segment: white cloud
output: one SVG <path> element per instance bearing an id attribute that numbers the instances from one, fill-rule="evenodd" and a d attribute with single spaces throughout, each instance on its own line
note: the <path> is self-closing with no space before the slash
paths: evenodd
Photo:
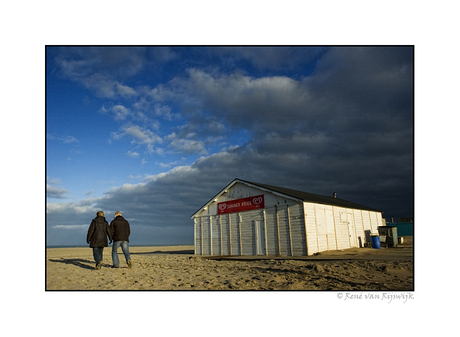
<path id="1" fill-rule="evenodd" d="M 206 149 L 203 141 L 186 139 L 180 139 L 174 138 L 169 145 L 169 147 L 180 153 L 195 154 L 193 153 L 200 154 L 207 154 L 208 152 Z"/>
<path id="2" fill-rule="evenodd" d="M 111 112 L 113 113 L 115 120 L 124 120 L 130 114 L 130 110 L 122 105 L 116 105 L 111 108 Z"/>
<path id="3" fill-rule="evenodd" d="M 128 96 L 126 97 L 132 96 L 136 96 L 138 95 L 136 91 L 132 88 L 128 86 L 120 84 L 121 83 L 116 83 L 115 85 L 115 89 L 116 93 L 122 96 Z"/>
<path id="4" fill-rule="evenodd" d="M 164 141 L 159 136 L 150 130 L 146 128 L 134 124 L 128 123 L 120 128 L 120 132 L 116 133 L 114 131 L 111 135 L 114 140 L 119 140 L 126 136 L 132 136 L 131 144 L 137 144 L 146 145 L 146 153 L 154 153 L 154 144 L 160 144 Z"/>
<path id="5" fill-rule="evenodd" d="M 100 73 L 95 73 L 91 75 L 86 77 L 82 77 L 79 81 L 88 89 L 93 90 L 97 96 L 104 98 L 114 98 L 118 96 L 124 96 L 128 97 L 137 95 L 136 91 L 128 86 L 122 84 L 114 80 L 108 75 Z"/>
<path id="6" fill-rule="evenodd" d="M 84 199 L 78 202 L 54 203 L 47 202 L 47 214 L 61 213 L 65 213 L 67 212 L 70 217 L 73 214 L 81 213 L 86 212 L 90 212 L 94 207 L 98 199 L 87 198 L 89 199 Z"/>
<path id="7" fill-rule="evenodd" d="M 173 114 L 170 107 L 166 105 L 156 104 L 154 110 L 155 108 L 155 112 L 156 116 L 161 117 L 169 121 L 170 121 L 174 120 L 179 118 L 178 114 Z"/>
<path id="8" fill-rule="evenodd" d="M 156 135 L 151 131 L 147 129 L 145 129 L 137 125 L 128 125 L 130 126 L 125 126 L 124 129 L 125 134 L 132 136 L 136 139 L 140 141 L 141 143 L 150 144 L 157 143 L 155 142 L 161 143 L 162 141 L 160 137 Z"/>
<path id="9" fill-rule="evenodd" d="M 86 224 L 82 225 L 59 225 L 53 226 L 51 227 L 57 229 L 72 230 L 80 230 L 84 229 L 86 230 L 88 229 L 88 225 Z"/>
<path id="10" fill-rule="evenodd" d="M 79 142 L 75 137 L 71 136 L 67 136 L 62 139 L 64 143 L 70 143 L 77 142 L 77 143 Z"/>
<path id="11" fill-rule="evenodd" d="M 70 143 L 79 143 L 79 140 L 76 138 L 72 136 L 64 136 L 52 134 L 47 134 L 47 139 L 50 140 L 57 140 L 67 144 Z"/>
<path id="12" fill-rule="evenodd" d="M 172 168 L 170 167 L 181 165 L 186 159 L 187 158 L 183 157 L 179 160 L 167 163 L 156 162 L 156 164 L 157 164 L 163 168 Z"/>
<path id="13" fill-rule="evenodd" d="M 59 184 L 61 183 L 61 179 L 60 178 L 56 178 L 50 179 L 48 176 L 46 179 L 49 184 Z"/>
<path id="14" fill-rule="evenodd" d="M 129 151 L 127 152 L 126 153 L 127 156 L 135 158 L 139 156 L 139 153 L 138 153 L 134 151 L 135 152 Z"/>
<path id="15" fill-rule="evenodd" d="M 46 187 L 47 198 L 65 199 L 68 197 L 66 196 L 69 192 L 65 189 L 61 188 L 56 188 L 51 186 L 47 184 Z"/>

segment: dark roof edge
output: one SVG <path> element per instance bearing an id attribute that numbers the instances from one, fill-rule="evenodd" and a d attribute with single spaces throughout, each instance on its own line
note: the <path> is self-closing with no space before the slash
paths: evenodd
<path id="1" fill-rule="evenodd" d="M 383 213 L 382 211 L 374 208 L 352 202 L 343 199 L 315 194 L 276 186 L 247 181 L 239 179 L 238 180 L 257 186 L 268 189 L 299 199 L 301 199 L 305 202 L 311 202 L 320 204 L 324 204 L 342 207 L 355 209 L 366 210 Z"/>

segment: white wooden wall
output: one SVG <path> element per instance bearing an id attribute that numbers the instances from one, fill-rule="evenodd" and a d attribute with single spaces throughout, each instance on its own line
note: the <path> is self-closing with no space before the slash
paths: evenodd
<path id="1" fill-rule="evenodd" d="M 382 221 L 381 213 L 361 210 L 349 209 L 334 206 L 300 202 L 293 199 L 285 198 L 242 184 L 237 184 L 194 217 L 195 235 L 195 255 L 257 255 L 255 227 L 255 221 L 262 221 L 264 225 L 265 255 L 298 256 L 304 256 L 328 250 L 337 250 L 363 246 L 370 241 L 370 234 L 377 234 L 377 227 L 381 225 Z M 237 213 L 217 215 L 217 203 L 225 201 L 243 198 L 264 193 L 265 208 Z"/>
<path id="2" fill-rule="evenodd" d="M 265 209 L 218 215 L 204 215 L 194 218 L 195 232 L 195 254 L 200 255 L 257 255 L 256 246 L 255 221 L 261 221 L 264 225 L 264 249 L 266 255 L 299 256 L 307 255 L 305 236 L 305 228 L 302 203 L 286 204 L 267 207 Z"/>
<path id="3" fill-rule="evenodd" d="M 362 210 L 348 209 L 340 207 L 316 204 L 312 203 L 304 203 L 305 217 L 305 222 L 307 230 L 307 237 L 308 255 L 329 250 L 338 250 L 357 247 L 364 247 L 365 243 L 370 243 L 370 236 L 378 232 L 377 227 L 381 225 L 382 221 L 382 213 Z"/>

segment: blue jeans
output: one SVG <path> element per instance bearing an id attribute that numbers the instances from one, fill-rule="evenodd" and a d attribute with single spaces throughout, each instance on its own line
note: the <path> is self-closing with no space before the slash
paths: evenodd
<path id="1" fill-rule="evenodd" d="M 93 248 L 93 256 L 96 263 L 101 262 L 103 259 L 103 251 L 104 247 L 97 247 Z"/>
<path id="2" fill-rule="evenodd" d="M 124 255 L 126 259 L 126 261 L 131 260 L 129 250 L 129 245 L 128 241 L 114 241 L 113 244 L 112 249 L 112 253 L 113 267 L 119 267 L 119 260 L 117 251 L 120 246 L 121 246 Z"/>

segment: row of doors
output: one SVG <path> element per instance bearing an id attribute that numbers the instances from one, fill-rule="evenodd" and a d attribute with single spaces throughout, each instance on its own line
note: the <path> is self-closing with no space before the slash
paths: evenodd
<path id="1" fill-rule="evenodd" d="M 345 212 L 341 212 L 340 217 L 340 223 L 334 223 L 334 217 L 333 210 L 323 207 L 315 207 L 315 216 L 317 235 L 318 237 L 323 239 L 322 243 L 317 242 L 319 252 L 325 249 L 353 248 L 358 246 L 357 234 L 354 221 L 354 217 L 352 213 Z M 344 224 L 348 233 L 347 246 L 349 247 L 344 247 L 343 236 Z M 342 244 L 340 248 L 337 241 L 338 235 L 342 235 Z M 338 230 L 342 231 L 339 234 Z"/>
<path id="2" fill-rule="evenodd" d="M 266 255 L 265 230 L 265 225 L 263 220 L 252 220 L 251 222 L 252 232 L 255 239 L 255 255 Z M 203 238 L 209 245 L 212 239 L 218 239 L 210 231 L 206 231 Z M 203 243 L 201 243 L 201 247 L 203 248 Z M 212 249 L 209 246 L 208 249 Z M 209 223 L 206 224 L 209 226 Z M 203 230 L 203 228 L 200 229 Z M 253 248 L 254 250 L 254 245 Z M 211 237 L 212 234 L 212 238 Z"/>
<path id="3" fill-rule="evenodd" d="M 266 255 L 265 232 L 265 225 L 263 220 L 253 220 L 252 222 L 254 231 L 256 246 L 256 255 Z M 353 214 L 348 213 L 347 215 L 349 236 L 350 244 L 350 248 L 354 247 L 358 247 L 358 244 L 356 234 L 356 229 L 354 223 Z"/>
<path id="4" fill-rule="evenodd" d="M 263 220 L 252 220 L 253 229 L 255 238 L 256 248 L 256 255 L 266 255 L 265 230 L 265 225 Z M 359 246 L 359 243 L 357 241 L 356 229 L 354 223 L 353 214 L 348 213 L 347 216 L 348 224 L 349 238 L 350 248 Z"/>

